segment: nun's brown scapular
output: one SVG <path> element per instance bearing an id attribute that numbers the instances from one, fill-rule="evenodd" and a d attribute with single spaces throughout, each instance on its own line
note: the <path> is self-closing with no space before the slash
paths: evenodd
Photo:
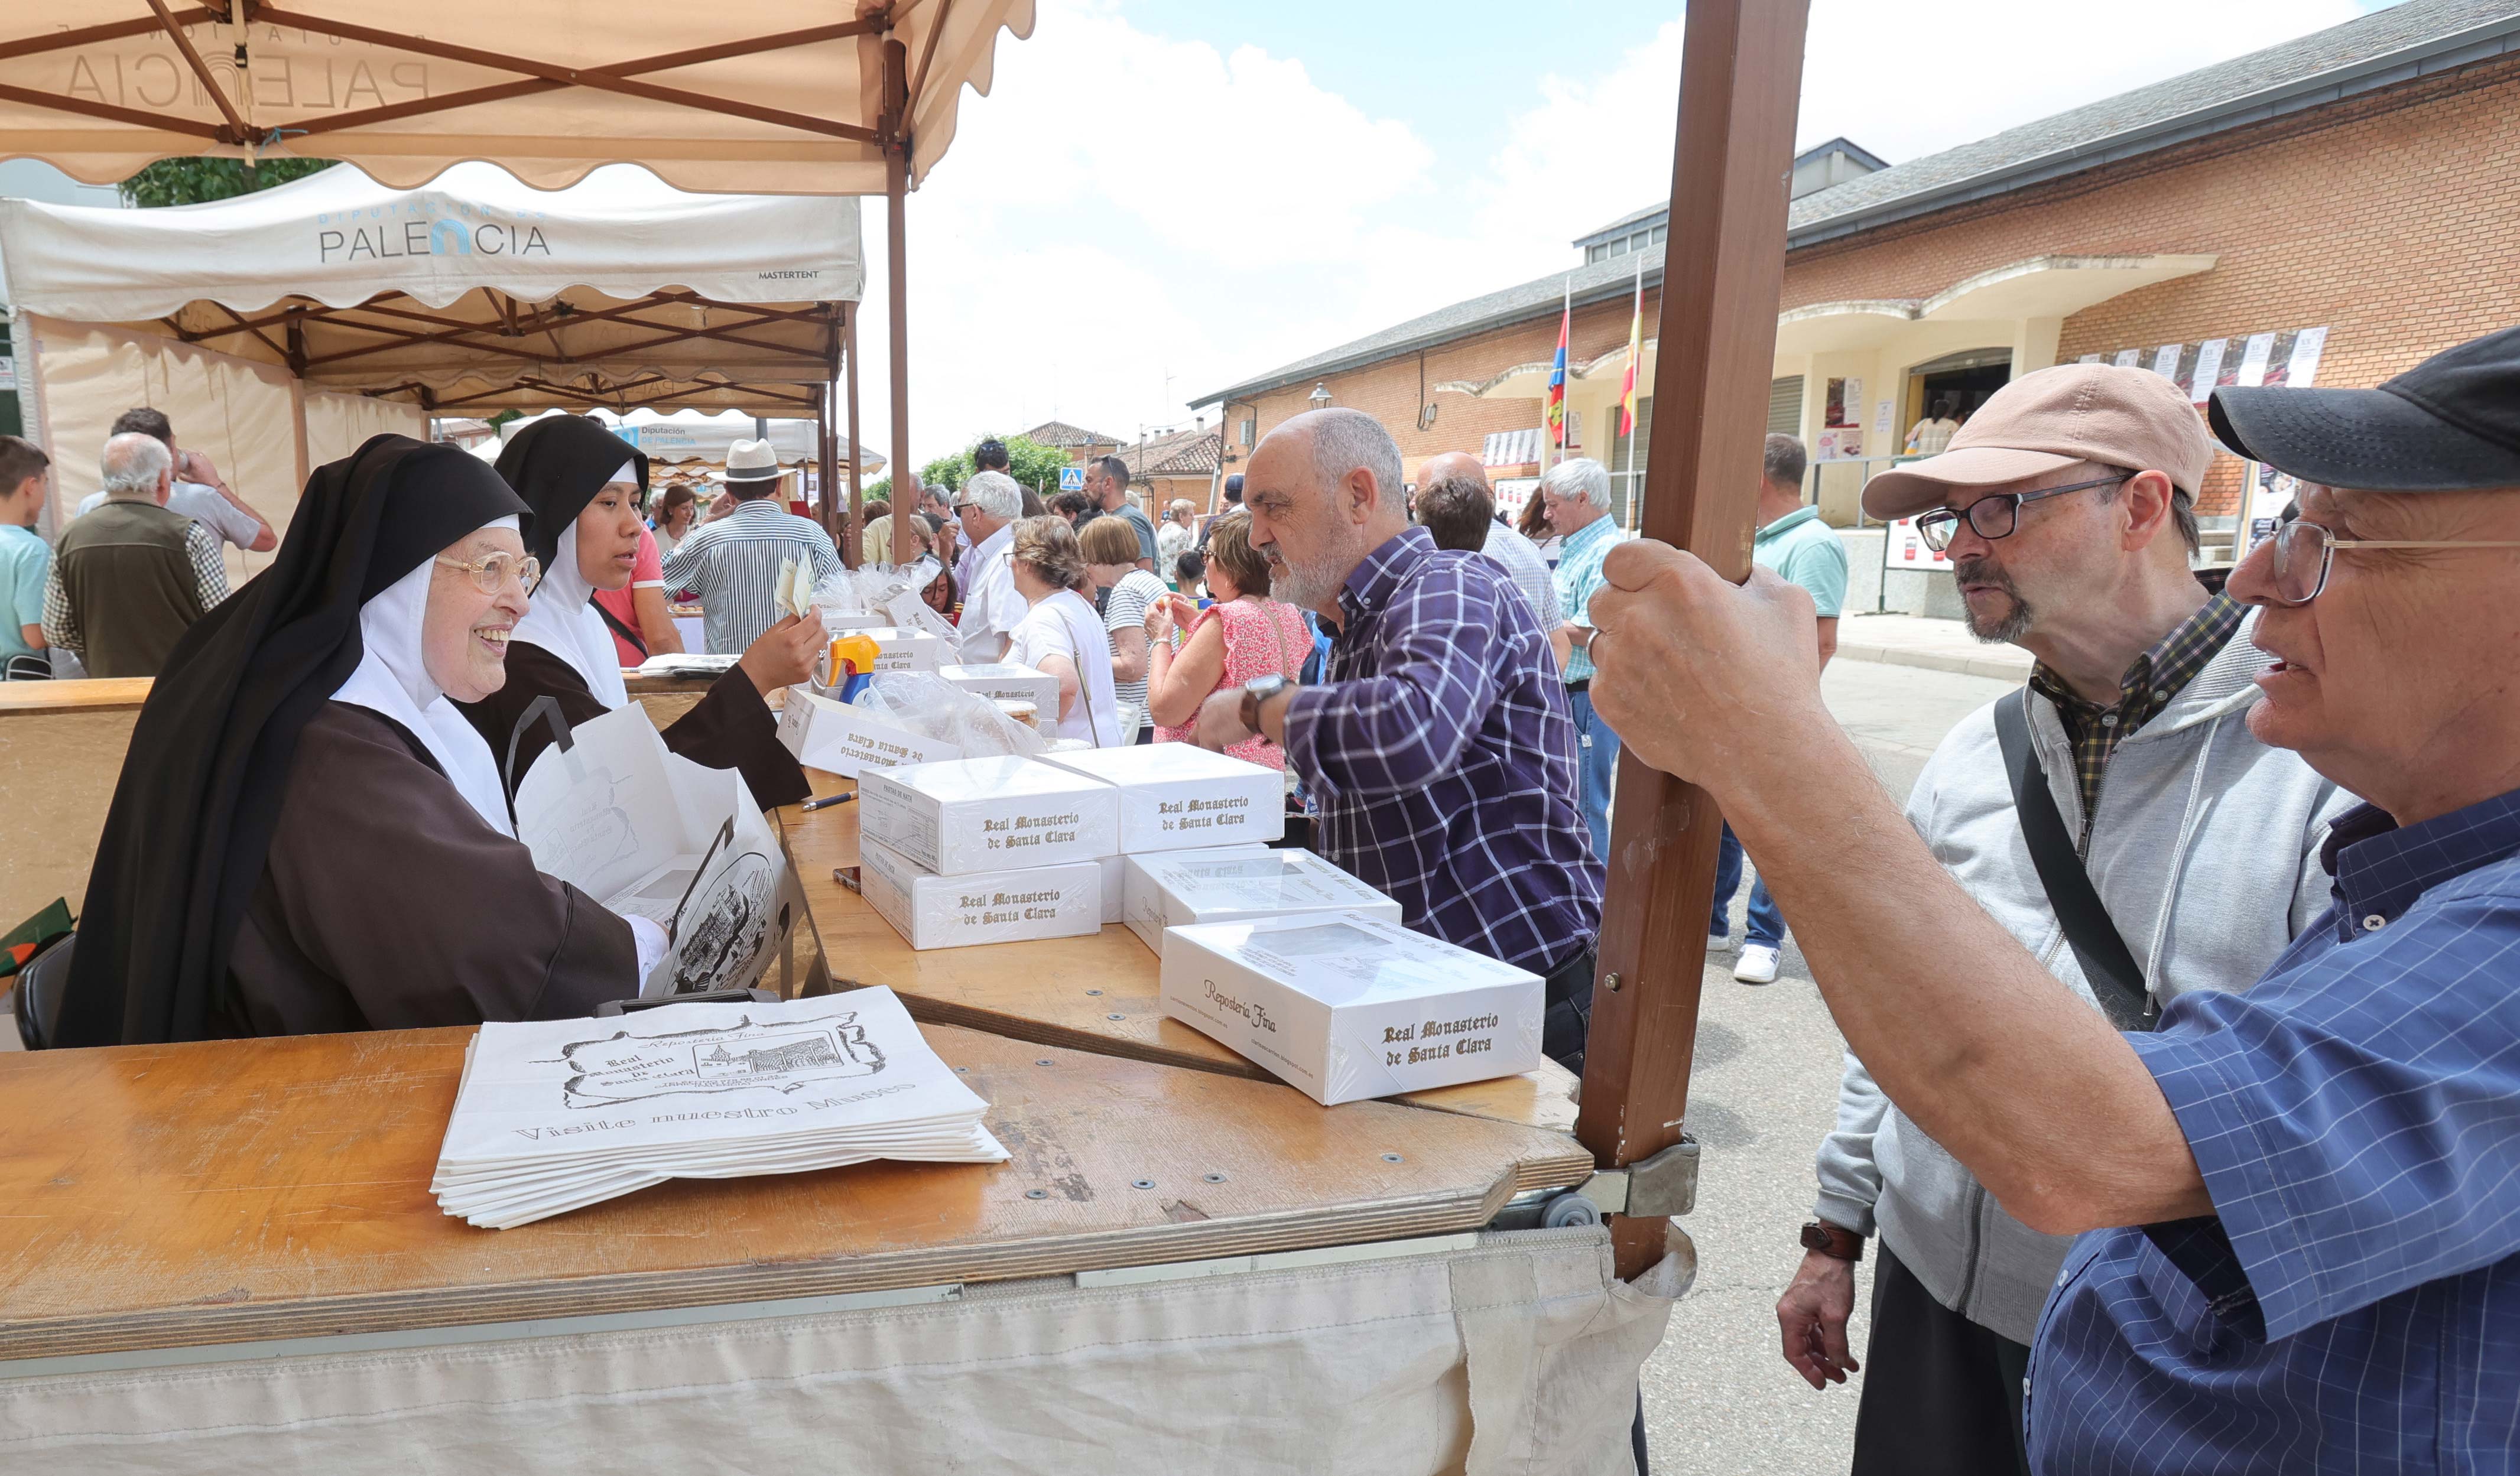
<path id="1" fill-rule="evenodd" d="M 523 505 L 492 470 L 459 449 L 383 435 L 313 473 L 272 566 L 195 625 L 176 648 L 140 714 L 92 872 L 58 1037 L 68 1047 L 573 1016 L 639 990 L 639 947 L 630 924 L 576 889 L 539 872 L 509 825 L 495 762 L 448 698 L 480 695 L 499 682 L 507 627 L 522 609 Z"/>
<path id="2" fill-rule="evenodd" d="M 484 699 L 458 704 L 501 761 L 510 798 L 539 754 L 555 739 L 548 724 L 523 722 L 539 697 L 553 696 L 571 725 L 597 718 L 628 701 L 613 641 L 590 595 L 612 579 L 626 584 L 629 568 L 587 568 L 581 549 L 604 538 L 581 539 L 580 521 L 597 517 L 615 483 L 647 487 L 648 459 L 600 423 L 579 416 L 555 416 L 526 425 L 504 447 L 496 468 L 534 514 L 527 548 L 542 561 L 543 577 L 509 653 L 507 684 Z M 689 712 L 661 733 L 669 749 L 704 767 L 739 770 L 757 803 L 766 808 L 804 799 L 811 788 L 796 759 L 780 743 L 764 689 L 802 680 L 823 642 L 790 619 L 766 632 Z M 633 553 L 638 522 L 625 492 L 617 514 Z"/>

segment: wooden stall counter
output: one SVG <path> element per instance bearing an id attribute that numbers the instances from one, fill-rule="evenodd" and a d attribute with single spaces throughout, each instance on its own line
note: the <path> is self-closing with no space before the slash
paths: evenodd
<path id="1" fill-rule="evenodd" d="M 0 794 L 7 797 L 5 827 L 0 827 L 0 928 L 11 926 L 62 896 L 78 909 L 136 718 L 153 684 L 149 678 L 0 683 Z"/>
<path id="2" fill-rule="evenodd" d="M 1183 1070 L 929 1025 L 927 1039 L 991 1105 L 986 1123 L 1014 1156 L 1001 1165 L 867 1164 L 807 1174 L 669 1184 L 512 1230 L 476 1230 L 440 1212 L 428 1189 L 471 1032 L 449 1029 L 0 1055 L 0 1202 L 9 1206 L 10 1253 L 0 1260 L 0 1361 L 713 1305 L 1052 1275 L 1476 1230 L 1518 1191 L 1580 1184 L 1592 1157 L 1557 1133 L 1372 1101 L 1324 1110 L 1288 1089 L 1215 1072 Z"/>
<path id="3" fill-rule="evenodd" d="M 859 895 L 836 880 L 832 872 L 859 865 L 859 808 L 853 801 L 806 813 L 800 804 L 774 810 L 806 898 L 816 946 L 834 989 L 857 984 L 891 986 L 916 1018 L 1083 1051 L 1272 1081 L 1277 1079 L 1245 1056 L 1165 1014 L 1160 1000 L 1158 960 L 1130 929 L 1113 923 L 1086 937 L 916 951 Z M 1410 1104 L 1571 1133 L 1576 1113 L 1573 1074 L 1546 1060 L 1537 1072 L 1393 1097 Z M 852 791 L 853 782 L 817 770 L 807 771 L 818 796 Z"/>

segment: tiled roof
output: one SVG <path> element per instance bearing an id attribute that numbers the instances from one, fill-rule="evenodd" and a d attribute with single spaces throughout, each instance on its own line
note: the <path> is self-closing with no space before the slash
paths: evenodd
<path id="1" fill-rule="evenodd" d="M 1102 434 L 1061 422 L 1052 420 L 1021 433 L 1023 437 L 1039 445 L 1060 448 L 1073 448 L 1097 445 L 1117 445 L 1119 437 Z"/>
<path id="2" fill-rule="evenodd" d="M 1791 203 L 1788 249 L 1991 196 L 2520 49 L 2520 0 L 2406 0 L 2342 24 L 1815 192 Z M 1659 284 L 1664 247 L 1653 246 L 1457 303 L 1189 402 L 1194 407 L 1239 398 L 1545 314 L 1570 286 L 1577 306 L 1617 295 L 1630 288 L 1641 265 L 1647 284 Z M 1657 204 L 1621 219 L 1627 225 L 1664 212 Z"/>
<path id="3" fill-rule="evenodd" d="M 1139 477 L 1157 475 L 1205 475 L 1213 473 L 1221 464 L 1223 441 L 1220 430 L 1193 428 L 1151 437 L 1136 445 L 1124 447 L 1117 453 Z"/>

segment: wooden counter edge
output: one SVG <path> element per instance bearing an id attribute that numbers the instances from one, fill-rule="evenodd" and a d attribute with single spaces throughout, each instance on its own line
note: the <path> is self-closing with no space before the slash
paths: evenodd
<path id="1" fill-rule="evenodd" d="M 0 1325 L 0 1363 L 76 1356 L 722 1305 L 970 1282 L 1002 1281 L 1094 1270 L 1211 1259 L 1320 1246 L 1325 1215 L 1309 1209 L 1222 1221 L 1197 1221 L 996 1245 L 972 1244 L 906 1254 L 605 1275 L 477 1290 L 453 1288 L 254 1304 L 239 1303 L 93 1318 L 64 1318 Z M 1593 1174 L 1593 1159 L 1570 1141 L 1563 1152 L 1517 1160 L 1479 1195 L 1450 1194 L 1399 1199 L 1337 1216 L 1342 1245 L 1469 1231 L 1485 1227 L 1513 1195 L 1530 1189 L 1572 1186 Z"/>
<path id="2" fill-rule="evenodd" d="M 124 678 L 0 683 L 0 717 L 136 710 L 143 706 L 154 684 L 151 678 Z"/>

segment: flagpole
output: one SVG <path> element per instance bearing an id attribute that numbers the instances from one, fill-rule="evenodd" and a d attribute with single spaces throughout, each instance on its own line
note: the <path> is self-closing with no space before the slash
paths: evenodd
<path id="1" fill-rule="evenodd" d="M 1642 254 L 1636 252 L 1637 262 L 1632 309 L 1631 363 L 1627 371 L 1628 388 L 1621 407 L 1628 443 L 1626 458 L 1628 476 L 1633 480 L 1635 470 L 1635 418 L 1630 406 L 1634 397 L 1636 384 L 1642 380 Z M 1641 500 L 1632 484 L 1630 491 L 1631 513 L 1630 532 L 1641 523 Z"/>

